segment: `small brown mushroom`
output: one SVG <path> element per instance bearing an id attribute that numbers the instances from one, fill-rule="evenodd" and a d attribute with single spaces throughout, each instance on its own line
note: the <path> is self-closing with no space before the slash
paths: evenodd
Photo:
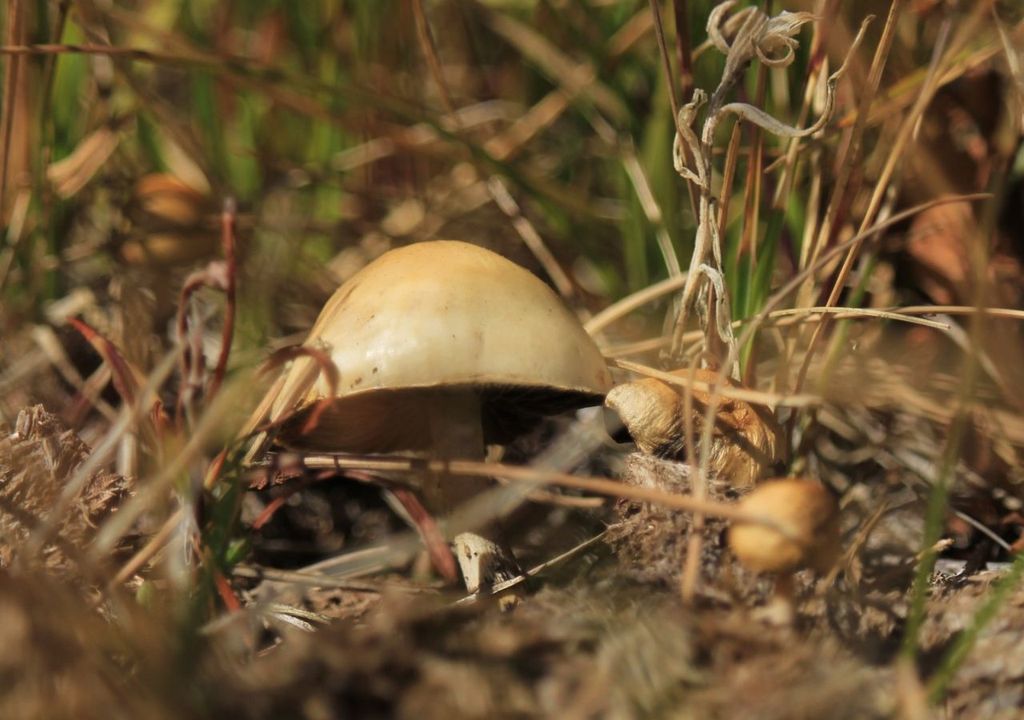
<path id="1" fill-rule="evenodd" d="M 780 461 L 782 452 L 781 429 L 770 412 L 743 401 L 720 396 L 710 450 L 710 469 L 720 477 L 728 479 L 737 487 L 751 487 Z M 640 451 L 667 459 L 697 458 L 697 453 L 689 453 L 686 448 L 684 413 L 684 389 L 655 378 L 645 378 L 616 386 L 607 394 L 605 405 L 616 412 Z M 699 438 L 710 396 L 706 391 L 692 390 L 692 432 Z M 718 372 L 698 368 L 694 379 L 710 383 L 717 381 Z M 689 370 L 680 370 L 672 373 L 682 378 L 689 378 Z M 725 380 L 727 386 L 735 387 L 734 383 Z"/>
<path id="2" fill-rule="evenodd" d="M 503 444 L 532 427 L 543 416 L 599 403 L 610 385 L 610 375 L 600 351 L 573 314 L 547 285 L 527 270 L 486 249 L 462 242 L 436 241 L 415 244 L 383 254 L 343 284 L 328 301 L 304 345 L 326 352 L 339 374 L 334 389 L 309 357 L 297 358 L 249 422 L 252 429 L 267 420 L 279 424 L 277 442 L 297 450 L 367 453 L 415 452 L 441 459 L 484 459 L 486 444 Z M 445 515 L 489 486 L 487 478 L 433 476 L 423 480 L 422 492 L 427 509 Z M 492 575 L 491 570 L 462 568 L 467 581 Z M 322 411 L 314 429 L 306 426 L 313 411 Z"/>
<path id="3" fill-rule="evenodd" d="M 216 225 L 209 225 L 215 206 L 208 195 L 170 174 L 157 173 L 144 176 L 136 183 L 134 202 L 131 207 L 133 226 L 132 236 L 120 246 L 120 256 L 129 264 L 165 268 L 169 265 L 186 265 L 213 254 L 219 246 L 220 232 Z"/>
<path id="4" fill-rule="evenodd" d="M 793 616 L 793 573 L 804 568 L 824 574 L 831 569 L 840 553 L 837 503 L 828 490 L 819 483 L 808 479 L 784 478 L 764 482 L 739 501 L 738 507 L 748 513 L 774 523 L 777 527 L 749 522 L 735 522 L 728 531 L 728 546 L 743 565 L 754 572 L 775 574 L 775 596 L 772 609 L 772 617 L 788 625 Z"/>

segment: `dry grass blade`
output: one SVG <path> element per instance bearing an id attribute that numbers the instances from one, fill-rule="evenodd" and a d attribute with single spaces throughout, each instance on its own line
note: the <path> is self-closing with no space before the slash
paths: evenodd
<path id="1" fill-rule="evenodd" d="M 221 334 L 221 346 L 207 392 L 209 397 L 215 396 L 224 380 L 231 351 L 235 324 L 238 264 L 236 246 L 237 209 L 233 199 L 228 199 L 225 203 L 221 218 L 222 228 L 222 243 L 225 265 L 226 277 L 224 286 L 225 300 L 225 311 Z"/>
<path id="2" fill-rule="evenodd" d="M 114 545 L 130 528 L 140 515 L 156 507 L 164 501 L 176 482 L 188 474 L 188 470 L 210 444 L 212 438 L 224 436 L 223 428 L 227 419 L 235 415 L 237 405 L 250 395 L 249 378 L 239 378 L 224 386 L 223 390 L 204 411 L 184 446 L 153 477 L 140 482 L 138 493 L 128 502 L 98 532 L 90 548 L 91 555 L 96 558 L 105 557 Z"/>
<path id="3" fill-rule="evenodd" d="M 117 417 L 117 411 L 99 396 L 111 376 L 110 366 L 104 363 L 88 380 L 83 377 L 71 361 L 53 329 L 47 325 L 39 325 L 32 329 L 32 339 L 43 352 L 48 360 L 58 371 L 64 379 L 76 389 L 82 400 L 94 406 L 109 420 L 113 422 Z"/>
<path id="4" fill-rule="evenodd" d="M 754 125 L 750 129 L 749 153 L 747 159 L 744 187 L 742 226 L 738 250 L 738 259 L 741 264 L 746 256 L 748 264 L 752 271 L 757 261 L 758 242 L 754 238 L 760 229 L 760 215 L 763 169 L 764 135 L 761 127 Z M 763 106 L 765 101 L 767 68 L 763 65 L 758 68 L 754 104 L 758 107 Z"/>
<path id="5" fill-rule="evenodd" d="M 687 0 L 672 0 L 678 58 L 679 72 L 679 84 L 681 97 L 686 98 L 691 94 L 694 82 L 693 72 L 693 54 L 690 41 L 690 33 L 689 10 Z"/>
<path id="6" fill-rule="evenodd" d="M 174 348 L 167 354 L 150 374 L 138 395 L 136 402 L 123 405 L 118 420 L 109 430 L 102 442 L 94 448 L 92 452 L 65 485 L 61 495 L 48 516 L 33 535 L 30 541 L 30 547 L 38 548 L 50 540 L 56 528 L 62 521 L 70 506 L 75 500 L 90 477 L 108 462 L 120 442 L 153 407 L 147 400 L 156 395 L 157 391 L 171 374 L 176 363 L 178 350 Z"/>
<path id="7" fill-rule="evenodd" d="M 486 142 L 484 148 L 497 159 L 504 160 L 512 158 L 527 143 L 539 133 L 557 121 L 572 104 L 575 96 L 571 95 L 566 88 L 559 87 L 546 95 L 532 106 L 506 130 Z M 608 55 L 611 60 L 618 59 L 634 47 L 653 27 L 653 17 L 648 7 L 639 11 L 610 38 L 607 45 Z"/>
<path id="8" fill-rule="evenodd" d="M 419 533 L 435 568 L 449 584 L 456 582 L 459 576 L 456 560 L 437 523 L 414 493 L 405 488 L 399 487 L 391 487 L 390 491 L 407 513 L 413 526 Z"/>
<path id="9" fill-rule="evenodd" d="M 7 44 L 0 47 L 0 56 L 21 57 L 25 56 L 84 55 L 98 55 L 123 57 L 132 60 L 157 64 L 179 65 L 186 64 L 213 64 L 213 60 L 208 56 L 198 55 L 179 55 L 158 52 L 141 48 L 108 45 L 100 43 L 80 44 L 34 43 L 36 44 Z"/>
<path id="10" fill-rule="evenodd" d="M 502 180 L 492 174 L 487 180 L 487 187 L 495 203 L 510 220 L 520 237 L 541 264 L 554 283 L 560 295 L 567 300 L 571 299 L 574 293 L 574 285 L 531 222 L 525 216 Z M 435 44 L 421 0 L 412 0 L 419 40 L 436 86 L 448 113 L 457 120 L 458 116 L 446 84 Z"/>
<path id="11" fill-rule="evenodd" d="M 829 315 L 838 320 L 871 319 L 898 321 L 945 331 L 952 330 L 950 323 L 918 317 L 922 315 L 943 314 L 945 308 L 950 314 L 968 315 L 979 311 L 975 308 L 956 306 L 914 306 L 887 310 L 866 308 L 813 306 L 804 308 L 793 308 L 771 311 L 761 325 L 780 328 L 822 322 L 825 315 Z M 672 339 L 662 336 L 623 345 L 607 347 L 602 350 L 606 357 L 611 358 L 645 353 L 667 347 Z M 987 308 L 981 312 L 1008 319 L 1024 319 L 1024 311 Z M 703 332 L 697 330 L 684 334 L 683 339 L 691 348 L 698 349 L 703 339 Z M 739 329 L 754 319 L 734 320 L 732 324 L 734 329 Z M 671 291 L 658 288 L 657 296 Z M 646 290 L 654 290 L 654 285 Z M 674 286 L 682 283 L 680 279 Z"/>
<path id="12" fill-rule="evenodd" d="M 429 472 L 473 476 L 493 476 L 515 483 L 553 486 L 585 491 L 601 495 L 624 498 L 657 504 L 667 508 L 690 512 L 700 512 L 711 516 L 765 525 L 788 535 L 788 531 L 771 519 L 745 512 L 731 504 L 708 500 L 700 501 L 692 497 L 651 488 L 627 485 L 612 479 L 580 476 L 539 467 L 529 467 L 463 460 L 442 461 L 394 457 L 344 455 L 310 455 L 300 459 L 303 466 L 316 469 L 357 470 L 362 469 L 382 472 L 411 473 Z"/>
<path id="13" fill-rule="evenodd" d="M 646 218 L 656 230 L 658 246 L 669 275 L 676 278 L 684 277 L 674 246 L 666 228 L 663 214 L 655 198 L 649 181 L 631 143 L 613 142 L 619 149 L 624 166 Z"/>
<path id="14" fill-rule="evenodd" d="M 552 43 L 535 30 L 501 13 L 485 10 L 484 15 L 492 30 L 511 44 L 565 90 L 570 97 L 581 97 L 592 103 L 603 113 L 619 125 L 623 124 L 629 116 L 629 112 L 617 95 L 599 80 L 593 67 L 586 63 L 577 63 L 567 56 Z"/>
<path id="15" fill-rule="evenodd" d="M 0 252 L 0 292 L 6 287 L 11 270 L 14 266 L 15 256 L 24 236 L 25 224 L 28 216 L 32 194 L 27 188 L 17 193 L 10 215 L 5 239 L 6 245 Z"/>
<path id="16" fill-rule="evenodd" d="M 682 288 L 686 280 L 686 275 L 677 275 L 653 284 L 619 300 L 595 315 L 583 325 L 590 335 L 598 335 L 608 326 L 637 309 L 648 303 Z"/>
<path id="17" fill-rule="evenodd" d="M 178 509 L 168 518 L 157 532 L 150 536 L 146 543 L 117 571 L 107 584 L 108 591 L 112 591 L 129 580 L 138 572 L 161 550 L 168 544 L 184 519 L 184 510 Z"/>
<path id="18" fill-rule="evenodd" d="M 682 377 L 637 363 L 619 359 L 613 361 L 616 366 L 648 377 L 652 377 L 681 388 L 690 388 L 709 393 L 714 397 L 722 397 L 739 400 L 759 405 L 777 407 L 808 407 L 822 403 L 822 398 L 808 394 L 779 394 L 726 386 L 724 383 L 710 383 L 694 379 L 692 386 Z"/>
<path id="19" fill-rule="evenodd" d="M 1008 308 L 976 308 L 967 306 L 929 305 L 898 307 L 881 309 L 835 306 L 814 306 L 771 310 L 761 322 L 762 326 L 785 327 L 800 324 L 821 323 L 826 315 L 836 320 L 873 319 L 902 322 L 949 332 L 953 328 L 948 322 L 920 317 L 930 315 L 969 315 L 980 314 L 997 318 L 1024 320 L 1024 311 Z M 672 278 L 650 286 L 627 297 L 598 314 L 591 322 L 597 326 L 592 332 L 596 334 L 608 325 L 644 304 L 675 290 L 684 282 L 684 278 Z M 669 346 L 671 338 L 663 336 L 619 346 L 605 347 L 603 353 L 610 358 L 648 352 Z M 691 347 L 697 347 L 703 338 L 703 332 L 696 330 L 685 334 L 682 340 Z M 733 329 L 740 329 L 758 318 L 749 318 L 732 322 Z"/>
<path id="20" fill-rule="evenodd" d="M 20 160 L 15 159 L 12 164 L 16 126 L 24 126 L 28 115 L 25 103 L 28 99 L 25 91 L 27 79 L 20 56 L 9 56 L 4 69 L 4 97 L 2 111 L 0 115 L 0 140 L 2 140 L 2 161 L 0 161 L 0 217 L 7 221 L 8 217 L 7 202 L 7 193 L 11 175 L 23 171 L 25 153 L 29 150 L 27 144 L 19 143 L 17 155 Z M 28 36 L 28 22 L 24 16 L 29 8 L 28 4 L 14 0 L 7 1 L 5 44 L 21 44 Z M 21 127 L 21 132 L 25 131 L 26 127 Z"/>
<path id="21" fill-rule="evenodd" d="M 821 82 L 826 78 L 828 64 L 825 49 L 825 36 L 835 34 L 834 26 L 829 28 L 823 23 L 815 23 L 810 49 L 810 58 L 804 83 L 804 94 L 797 122 L 801 126 L 805 124 L 815 98 L 821 90 Z M 778 209 L 782 209 L 797 180 L 797 161 L 804 139 L 794 137 L 789 143 L 785 153 L 777 162 L 783 164 L 783 170 L 776 187 L 772 205 Z M 839 4 L 838 0 L 818 4 L 818 16 L 828 17 L 837 13 Z M 801 266 L 806 264 L 806 255 L 811 243 L 805 240 L 801 247 Z M 842 30 L 846 30 L 842 22 L 834 23 Z M 816 217 L 816 213 L 807 213 L 812 217 Z M 814 177 L 816 183 L 820 182 L 820 178 Z M 814 162 L 812 167 L 819 164 Z"/>
<path id="22" fill-rule="evenodd" d="M 803 308 L 794 308 L 772 311 L 769 315 L 769 319 L 790 318 L 795 318 L 801 321 L 814 320 L 822 321 L 821 316 L 829 315 L 836 319 L 869 318 L 904 322 L 940 330 L 950 330 L 950 324 L 945 322 L 927 319 L 913 316 L 917 312 L 924 314 L 939 314 L 943 311 L 933 309 L 927 312 L 922 308 L 896 308 L 892 310 L 831 306 L 812 306 Z M 786 325 L 785 321 L 775 325 Z"/>
<path id="23" fill-rule="evenodd" d="M 680 595 L 684 605 L 692 605 L 695 599 L 701 568 L 701 558 L 706 520 L 704 514 L 697 512 L 693 519 L 693 529 L 687 541 L 687 548 L 680 578 Z M 687 448 L 697 447 L 697 437 L 693 421 L 694 417 L 694 406 L 693 385 L 696 381 L 699 356 L 694 355 L 687 370 L 687 385 L 684 389 L 683 398 L 683 440 Z M 709 482 L 700 465 L 691 465 L 697 476 L 693 485 L 693 493 L 695 498 L 701 501 L 706 500 L 709 493 Z M 710 394 L 714 395 L 716 389 L 712 389 Z"/>
<path id="24" fill-rule="evenodd" d="M 930 68 L 927 78 L 909 114 L 904 118 L 874 189 L 860 226 L 861 233 L 874 222 L 904 150 L 909 142 L 920 119 L 939 87 L 938 81 L 952 61 L 948 59 L 937 62 L 935 72 Z M 856 243 L 849 248 L 833 283 L 826 304 L 831 306 L 837 303 L 863 243 Z M 959 28 L 957 40 L 951 43 L 944 58 L 952 58 L 973 35 L 975 27 L 984 13 L 984 3 L 980 3 L 974 9 L 972 16 Z M 807 351 L 796 380 L 795 388 L 798 392 L 803 384 L 809 365 L 815 354 L 826 325 L 822 323 L 814 329 Z M 902 0 L 894 0 L 883 36 L 894 31 L 889 29 L 890 22 L 894 25 L 903 4 Z M 881 75 L 881 67 L 876 72 Z M 840 202 L 834 194 L 833 199 Z"/>
<path id="25" fill-rule="evenodd" d="M 314 408 L 303 428 L 302 433 L 311 432 L 318 424 L 320 419 L 337 393 L 340 378 L 338 369 L 327 352 L 320 348 L 304 346 L 294 346 L 279 349 L 267 360 L 260 374 L 264 374 L 290 361 L 304 362 L 304 371 L 298 376 L 282 371 L 239 432 L 239 439 L 255 435 L 243 462 L 244 466 L 250 464 L 265 450 L 270 437 L 269 431 L 282 423 L 310 391 L 321 376 L 327 384 L 327 394 Z"/>
<path id="26" fill-rule="evenodd" d="M 979 314 L 999 318 L 1018 320 L 1024 320 L 1024 310 L 1008 308 L 984 307 L 980 308 L 971 306 L 953 305 L 922 305 L 920 306 L 907 306 L 893 309 L 893 312 L 904 314 L 929 315 L 933 314 L 956 315 L 972 315 Z"/>
<path id="27" fill-rule="evenodd" d="M 662 63 L 662 67 L 668 88 L 673 120 L 677 133 L 682 133 L 679 124 L 679 113 L 681 106 L 676 82 L 674 76 L 670 54 L 664 32 L 660 9 L 658 0 L 649 0 L 650 9 Z"/>
<path id="28" fill-rule="evenodd" d="M 868 117 L 868 126 L 879 124 L 914 105 L 918 98 L 926 78 L 929 74 L 929 67 L 925 67 L 898 80 L 886 90 L 885 99 L 877 99 L 871 108 Z M 977 50 L 964 49 L 952 56 L 950 66 L 941 72 L 932 75 L 937 89 L 941 89 L 983 68 L 1002 51 L 999 44 L 989 44 Z M 857 111 L 852 112 L 837 121 L 837 125 L 842 128 L 848 127 L 856 123 Z"/>
<path id="29" fill-rule="evenodd" d="M 232 570 L 232 574 L 239 577 L 276 583 L 285 583 L 302 586 L 322 588 L 335 588 L 354 592 L 377 593 L 393 592 L 417 594 L 437 594 L 437 588 L 408 585 L 404 583 L 398 583 L 357 581 L 332 574 L 302 570 L 292 571 L 246 565 L 237 565 Z"/>
<path id="30" fill-rule="evenodd" d="M 825 215 L 807 260 L 809 264 L 813 264 L 823 249 L 828 245 L 838 214 L 843 202 L 852 171 L 859 157 L 864 131 L 867 126 L 867 113 L 876 95 L 895 35 L 897 24 L 905 4 L 904 0 L 895 0 L 891 5 L 881 37 L 873 58 L 866 86 L 862 92 L 856 121 L 849 142 L 844 146 L 841 156 L 836 160 L 839 171 Z"/>
<path id="31" fill-rule="evenodd" d="M 571 300 L 574 294 L 574 285 L 532 223 L 528 220 L 502 180 L 493 174 L 487 181 L 487 187 L 495 203 L 512 222 L 513 226 L 525 244 L 538 260 L 554 283 L 560 295 L 567 300 Z"/>
<path id="32" fill-rule="evenodd" d="M 721 237 L 725 238 L 729 219 L 729 211 L 739 154 L 742 126 L 742 122 L 736 122 L 733 127 L 727 148 L 723 175 L 718 224 L 718 232 Z"/>
<path id="33" fill-rule="evenodd" d="M 1018 103 L 1024 101 L 1024 51 L 1020 50 L 1020 45 L 1015 46 L 1014 42 L 1010 35 L 1010 31 L 1006 28 L 1005 23 L 1000 20 L 994 6 L 993 15 L 1008 67 L 1011 75 L 1017 87 L 1018 96 Z"/>
<path id="34" fill-rule="evenodd" d="M 113 342 L 83 321 L 76 318 L 69 318 L 67 322 L 84 337 L 111 369 L 115 386 L 119 394 L 126 405 L 134 404 L 138 395 L 141 373 L 130 365 L 125 359 L 123 354 Z"/>

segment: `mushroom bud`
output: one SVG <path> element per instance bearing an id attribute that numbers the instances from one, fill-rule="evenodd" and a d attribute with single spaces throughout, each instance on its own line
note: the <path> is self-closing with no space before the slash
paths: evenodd
<path id="1" fill-rule="evenodd" d="M 525 269 L 488 250 L 462 242 L 433 240 L 386 252 L 346 281 L 327 302 L 304 345 L 326 352 L 339 374 L 334 388 L 308 356 L 297 359 L 257 411 L 250 428 L 266 420 L 279 424 L 278 442 L 294 449 L 362 453 L 418 452 L 439 459 L 484 459 L 486 443 L 505 443 L 534 426 L 542 416 L 599 403 L 610 386 L 610 374 L 598 348 L 576 318 L 547 285 Z M 432 476 L 423 480 L 422 494 L 430 512 L 446 514 L 488 486 L 485 478 Z M 491 572 L 463 570 L 464 577 L 487 577 Z M 306 427 L 312 412 L 320 413 L 314 428 Z"/>
<path id="2" fill-rule="evenodd" d="M 740 400 L 719 396 L 710 449 L 710 467 L 718 476 L 729 480 L 737 487 L 748 487 L 755 483 L 781 459 L 781 430 L 771 413 Z M 656 378 L 646 378 L 616 386 L 607 394 L 605 405 L 616 412 L 640 451 L 667 459 L 681 459 L 698 455 L 687 451 L 685 436 L 686 430 L 684 388 L 671 385 Z M 707 391 L 692 390 L 691 428 L 698 440 L 703 426 L 705 412 L 711 397 Z M 712 383 L 718 379 L 718 372 L 699 368 L 695 374 L 695 380 Z M 689 378 L 689 370 L 680 370 L 673 373 L 681 378 Z M 726 386 L 735 387 L 733 383 L 725 379 Z"/>
<path id="3" fill-rule="evenodd" d="M 779 619 L 786 623 L 792 620 L 792 573 L 802 569 L 810 569 L 823 574 L 833 566 L 840 552 L 838 508 L 835 500 L 827 489 L 815 481 L 795 477 L 765 481 L 738 502 L 738 507 L 745 512 L 772 522 L 775 526 L 745 522 L 735 522 L 728 531 L 729 547 L 740 562 L 752 571 L 776 575 L 775 610 Z"/>

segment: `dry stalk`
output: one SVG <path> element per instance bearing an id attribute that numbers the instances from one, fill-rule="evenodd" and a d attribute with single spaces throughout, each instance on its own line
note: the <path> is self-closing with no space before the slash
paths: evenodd
<path id="1" fill-rule="evenodd" d="M 877 219 L 883 199 L 890 188 L 904 150 L 910 143 L 920 119 L 941 85 L 941 79 L 955 62 L 956 56 L 973 35 L 984 9 L 985 3 L 979 3 L 972 16 L 961 28 L 956 42 L 951 43 L 941 60 L 933 60 L 914 105 L 904 119 L 870 198 L 868 207 L 860 225 L 861 233 Z M 861 252 L 863 242 L 858 242 L 850 247 L 834 281 L 826 304 L 831 306 L 837 304 L 854 262 Z M 802 387 L 807 371 L 824 332 L 827 328 L 827 322 L 815 327 L 794 388 L 798 391 Z M 886 33 L 893 32 L 889 26 L 894 24 L 904 0 L 895 0 L 886 28 Z M 834 204 L 841 204 L 841 198 L 833 194 Z M 876 70 L 872 65 L 872 82 L 876 82 L 874 77 Z M 825 234 L 819 234 L 819 246 Z M 831 355 L 835 353 L 838 347 L 834 345 Z M 858 123 L 863 122 L 858 114 Z M 881 75 L 881 67 L 876 72 Z M 861 111 L 866 115 L 866 107 Z"/>
<path id="2" fill-rule="evenodd" d="M 705 337 L 705 348 L 717 365 L 727 355 L 735 358 L 736 341 L 731 326 L 730 298 L 723 273 L 719 209 L 722 200 L 714 193 L 712 180 L 715 131 L 722 120 L 731 113 L 777 136 L 793 138 L 807 137 L 822 129 L 833 114 L 836 87 L 864 34 L 864 24 L 853 42 L 845 62 L 827 81 L 825 108 L 816 122 L 804 129 L 788 126 L 762 110 L 746 103 L 727 103 L 726 99 L 752 61 L 757 60 L 767 67 L 785 67 L 792 63 L 797 42 L 794 36 L 802 25 L 814 19 L 811 13 L 782 12 L 772 18 L 756 7 L 743 8 L 728 19 L 740 23 L 730 41 L 726 39 L 731 27 L 726 16 L 734 4 L 733 0 L 727 0 L 715 7 L 708 19 L 707 31 L 713 45 L 727 57 L 721 81 L 709 98 L 703 90 L 696 90 L 693 99 L 680 109 L 677 135 L 673 147 L 675 168 L 680 175 L 700 189 L 697 232 L 687 280 L 671 322 L 673 338 L 668 357 L 677 364 L 683 356 L 682 340 L 691 308 L 696 308 Z M 699 111 L 706 103 L 708 107 L 699 135 L 693 128 Z M 686 165 L 684 147 L 695 160 L 695 168 Z M 725 372 L 739 378 L 734 359 Z"/>

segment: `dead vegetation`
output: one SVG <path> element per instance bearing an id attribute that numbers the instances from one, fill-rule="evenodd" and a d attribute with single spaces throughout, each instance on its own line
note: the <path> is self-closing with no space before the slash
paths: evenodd
<path id="1" fill-rule="evenodd" d="M 12 0 L 4 6 L 0 287 L 0 717 L 799 718 L 1015 718 L 1024 710 L 1024 347 L 1022 343 L 1024 16 L 1014 3 L 517 0 L 229 4 Z M 472 369 L 441 393 L 425 379 L 425 348 L 410 344 L 413 408 L 359 402 L 389 346 L 342 357 L 378 308 L 362 297 L 362 318 L 327 338 L 313 321 L 337 289 L 342 304 L 386 252 L 440 238 L 460 239 L 510 258 L 569 329 L 540 322 L 523 338 L 482 343 L 467 359 L 577 357 L 588 378 L 555 382 L 572 400 L 492 375 L 466 400 Z M 452 539 L 478 530 L 513 561 L 467 590 L 455 581 Z M 455 323 L 416 292 L 399 315 L 444 337 Z M 514 312 L 522 292 L 497 302 L 498 290 L 467 303 L 476 314 Z M 302 388 L 279 403 L 273 380 L 300 376 Z M 448 343 L 430 361 L 458 375 Z M 598 347 L 583 358 L 565 342 L 572 336 Z M 612 374 L 605 430 L 598 405 Z"/>

